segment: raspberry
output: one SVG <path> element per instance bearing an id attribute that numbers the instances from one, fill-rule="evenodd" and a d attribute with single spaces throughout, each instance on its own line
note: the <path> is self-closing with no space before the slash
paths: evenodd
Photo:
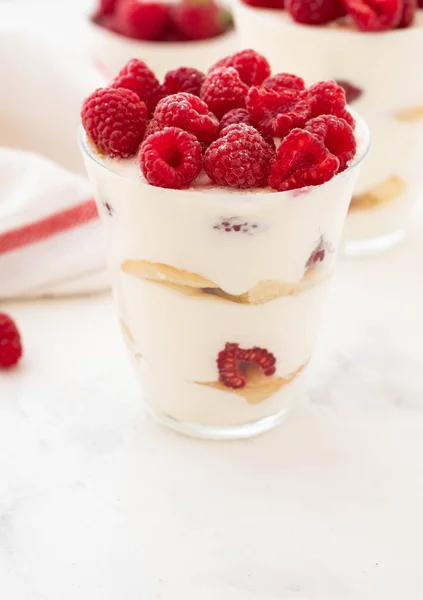
<path id="1" fill-rule="evenodd" d="M 81 112 L 82 124 L 87 134 L 99 149 L 111 157 L 128 158 L 136 153 L 146 131 L 147 110 L 145 105 L 134 92 L 126 89 L 113 89 L 107 88 L 97 90 L 84 101 Z"/>
<path id="2" fill-rule="evenodd" d="M 186 93 L 180 93 L 163 98 L 157 105 L 154 115 L 155 122 L 162 126 L 172 126 L 180 128 L 191 133 L 196 136 L 199 141 L 205 144 L 211 143 L 217 136 L 219 126 L 219 122 L 213 113 L 210 112 L 206 103 L 196 96 Z"/>
<path id="3" fill-rule="evenodd" d="M 262 84 L 262 86 L 269 89 L 273 89 L 277 91 L 285 89 L 304 90 L 305 88 L 305 83 L 302 78 L 292 74 L 288 73 L 280 73 L 267 78 Z"/>
<path id="4" fill-rule="evenodd" d="M 243 3 L 247 5 L 259 8 L 280 9 L 284 9 L 284 0 L 242 0 Z"/>
<path id="5" fill-rule="evenodd" d="M 225 135 L 211 144 L 204 156 L 204 170 L 213 182 L 218 185 L 244 189 L 260 187 L 266 185 L 270 162 L 274 152 L 255 129 L 247 125 L 240 124 L 230 126 L 225 129 Z"/>
<path id="6" fill-rule="evenodd" d="M 345 15 L 345 9 L 342 3 L 342 0 L 286 0 L 286 9 L 295 21 L 304 24 L 315 25 L 319 25 L 327 23 L 339 18 Z"/>
<path id="7" fill-rule="evenodd" d="M 336 83 L 343 88 L 346 96 L 346 103 L 351 104 L 360 98 L 363 93 L 362 89 L 349 82 L 345 80 L 337 80 Z"/>
<path id="8" fill-rule="evenodd" d="M 129 37 L 142 40 L 159 40 L 163 37 L 169 21 L 169 10 L 166 4 L 162 3 L 133 0 L 120 0 L 117 6 L 116 13 L 116 19 L 120 32 Z"/>
<path id="9" fill-rule="evenodd" d="M 163 85 L 164 93 L 167 95 L 176 94 L 180 92 L 184 92 L 199 96 L 201 87 L 205 80 L 205 75 L 200 71 L 196 69 L 188 67 L 180 67 L 180 68 L 170 71 L 166 74 Z"/>
<path id="10" fill-rule="evenodd" d="M 223 9 L 213 0 L 182 0 L 173 6 L 171 16 L 176 30 L 182 33 L 187 39 L 192 40 L 208 39 L 222 34 L 228 27 L 228 13 Z"/>
<path id="11" fill-rule="evenodd" d="M 260 369 L 265 376 L 271 376 L 275 374 L 276 368 L 276 357 L 266 349 L 255 347 L 248 349 L 241 349 L 237 343 L 226 343 L 225 349 L 219 352 L 217 359 L 217 366 L 221 383 L 227 387 L 238 389 L 245 387 L 247 380 L 246 370 L 249 365 L 254 365 Z"/>
<path id="12" fill-rule="evenodd" d="M 145 134 L 145 138 L 152 134 L 162 130 L 164 127 L 161 123 L 157 122 L 154 118 L 148 122 Z"/>
<path id="13" fill-rule="evenodd" d="M 139 157 L 141 169 L 146 179 L 151 185 L 168 188 L 178 189 L 188 186 L 200 173 L 202 166 L 202 149 L 200 143 L 192 134 L 175 127 L 168 127 L 161 131 L 150 135 L 142 144 Z"/>
<path id="14" fill-rule="evenodd" d="M 132 59 L 124 67 L 110 85 L 112 88 L 125 88 L 131 90 L 137 94 L 146 105 L 150 116 L 153 112 L 158 102 L 163 96 L 163 91 L 161 86 L 154 74 L 145 63 L 137 59 Z"/>
<path id="15" fill-rule="evenodd" d="M 251 87 L 247 96 L 246 105 L 252 121 L 263 135 L 274 137 L 283 137 L 295 127 L 303 127 L 309 116 L 309 104 L 304 98 L 304 92 L 297 90 L 289 89 L 277 90 L 279 91 L 258 87 Z"/>
<path id="16" fill-rule="evenodd" d="M 402 0 L 343 0 L 346 10 L 351 17 L 358 28 L 363 31 L 379 31 L 388 30 L 396 27 L 401 17 L 402 5 Z"/>
<path id="17" fill-rule="evenodd" d="M 256 223 L 251 223 L 247 221 L 240 217 L 230 217 L 222 219 L 215 224 L 213 228 L 220 231 L 234 233 L 244 233 L 248 235 L 252 235 L 259 231 L 259 225 Z"/>
<path id="18" fill-rule="evenodd" d="M 319 138 L 308 131 L 298 129 L 294 129 L 280 144 L 270 167 L 269 184 L 274 190 L 283 191 L 314 185 L 319 185 L 328 181 L 336 174 L 339 168 L 339 159 L 330 153 Z"/>
<path id="19" fill-rule="evenodd" d="M 201 99 L 206 102 L 212 112 L 219 118 L 233 108 L 245 108 L 245 98 L 248 91 L 248 86 L 242 82 L 237 71 L 233 68 L 226 68 L 222 67 L 216 69 L 207 76 L 205 81 L 202 86 L 200 94 Z"/>
<path id="20" fill-rule="evenodd" d="M 344 89 L 334 81 L 323 81 L 315 84 L 308 88 L 306 95 L 307 100 L 310 106 L 310 117 L 316 117 L 325 114 L 331 114 L 345 119 L 351 127 L 355 128 L 355 122 L 353 118 L 346 108 L 346 97 Z"/>
<path id="21" fill-rule="evenodd" d="M 98 13 L 101 15 L 109 15 L 114 13 L 117 4 L 117 0 L 99 0 L 98 7 Z"/>
<path id="22" fill-rule="evenodd" d="M 324 144 L 331 154 L 335 155 L 339 160 L 339 172 L 345 170 L 350 162 L 354 157 L 356 153 L 356 140 L 352 129 L 344 119 L 329 115 L 323 115 L 310 120 L 306 125 L 305 129 L 322 140 Z"/>
<path id="23" fill-rule="evenodd" d="M 22 347 L 20 334 L 13 320 L 6 313 L 0 313 L 0 368 L 8 368 L 12 367 L 18 363 L 22 355 Z"/>
<path id="24" fill-rule="evenodd" d="M 225 137 L 229 132 L 239 132 L 242 136 L 245 132 L 244 126 L 248 124 L 241 123 L 229 125 L 222 129 L 219 133 L 219 138 Z M 276 149 L 273 137 L 267 136 L 261 134 L 252 126 L 249 128 L 253 128 L 255 132 L 259 134 L 259 135 L 270 147 L 274 152 Z"/>
<path id="25" fill-rule="evenodd" d="M 243 108 L 235 108 L 226 113 L 222 118 L 220 122 L 220 126 L 219 131 L 223 131 L 227 126 L 235 124 L 243 124 L 252 125 L 250 117 L 247 110 Z"/>
<path id="26" fill-rule="evenodd" d="M 319 241 L 315 248 L 311 254 L 306 264 L 306 270 L 311 268 L 317 264 L 324 262 L 327 253 L 333 251 L 327 244 L 322 236 Z"/>
<path id="27" fill-rule="evenodd" d="M 418 0 L 418 8 L 423 8 L 423 0 Z"/>
<path id="28" fill-rule="evenodd" d="M 237 70 L 242 81 L 249 86 L 262 84 L 263 81 L 270 76 L 271 71 L 270 66 L 266 58 L 251 49 L 247 49 L 230 56 L 224 58 L 217 62 L 209 71 L 210 72 L 216 68 L 225 67 L 232 67 Z"/>
<path id="29" fill-rule="evenodd" d="M 406 28 L 412 25 L 414 21 L 416 13 L 417 7 L 417 0 L 402 0 L 402 4 L 403 4 L 399 21 L 398 28 Z"/>

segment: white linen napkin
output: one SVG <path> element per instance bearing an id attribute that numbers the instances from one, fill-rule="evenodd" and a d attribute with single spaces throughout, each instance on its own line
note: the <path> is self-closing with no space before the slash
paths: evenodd
<path id="1" fill-rule="evenodd" d="M 105 84 L 100 74 L 91 67 L 88 61 L 77 61 L 67 54 L 55 43 L 46 41 L 40 33 L 0 24 L 0 162 L 0 298 L 89 293 L 108 287 L 102 236 L 97 213 L 76 141 L 81 102 L 94 88 Z"/>

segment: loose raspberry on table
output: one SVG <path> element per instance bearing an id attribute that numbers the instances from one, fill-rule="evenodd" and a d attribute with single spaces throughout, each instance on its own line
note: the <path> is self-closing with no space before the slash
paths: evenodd
<path id="1" fill-rule="evenodd" d="M 271 165 L 268 182 L 270 186 L 278 191 L 285 191 L 313 185 L 319 185 L 329 181 L 339 170 L 339 159 L 330 153 L 320 138 L 307 131 L 294 128 L 280 144 Z"/>
<path id="2" fill-rule="evenodd" d="M 359 99 L 363 95 L 363 90 L 357 86 L 345 80 L 337 80 L 336 83 L 343 88 L 346 96 L 346 103 L 351 104 Z"/>
<path id="3" fill-rule="evenodd" d="M 207 145 L 217 138 L 219 126 L 219 122 L 215 115 L 209 110 L 207 104 L 196 96 L 186 93 L 180 93 L 163 98 L 158 104 L 154 113 L 154 121 L 162 126 L 172 126 L 180 128 L 195 135 L 200 142 Z"/>
<path id="4" fill-rule="evenodd" d="M 10 368 L 16 365 L 21 358 L 23 352 L 20 334 L 14 322 L 9 315 L 0 312 L 0 368 Z"/>
<path id="5" fill-rule="evenodd" d="M 204 73 L 194 68 L 186 67 L 181 67 L 170 71 L 166 74 L 163 85 L 164 93 L 168 95 L 176 94 L 180 92 L 184 92 L 199 96 L 201 87 L 204 82 L 206 77 Z"/>
<path id="6" fill-rule="evenodd" d="M 346 13 L 342 0 L 286 0 L 286 9 L 295 21 L 303 24 L 314 25 L 320 25 L 328 23 L 345 15 Z"/>
<path id="7" fill-rule="evenodd" d="M 405 28 L 410 27 L 413 23 L 416 15 L 417 7 L 417 0 L 402 0 L 402 7 L 399 21 L 398 28 Z"/>
<path id="8" fill-rule="evenodd" d="M 353 130 L 344 119 L 331 115 L 322 115 L 307 122 L 305 129 L 322 140 L 324 144 L 331 154 L 335 155 L 339 160 L 339 172 L 345 170 L 354 157 L 356 153 L 357 146 Z"/>
<path id="9" fill-rule="evenodd" d="M 300 90 L 300 91 L 305 89 L 305 84 L 304 80 L 300 77 L 293 74 L 287 73 L 279 73 L 267 78 L 263 81 L 262 86 L 269 89 L 277 90 L 283 90 L 287 88 L 289 89 Z"/>
<path id="10" fill-rule="evenodd" d="M 227 387 L 238 389 L 245 387 L 247 383 L 247 375 L 246 373 L 248 366 L 257 366 L 265 376 L 271 376 L 275 374 L 276 370 L 276 357 L 266 349 L 257 347 L 249 349 L 241 349 L 237 343 L 226 343 L 225 348 L 218 354 L 217 361 L 217 366 L 221 383 Z"/>
<path id="11" fill-rule="evenodd" d="M 231 67 L 227 68 L 221 67 L 208 74 L 205 81 L 202 86 L 200 94 L 201 99 L 206 103 L 211 111 L 219 118 L 220 118 L 229 111 L 234 108 L 245 108 L 245 100 L 248 90 L 248 86 L 242 82 L 236 69 Z"/>
<path id="12" fill-rule="evenodd" d="M 251 49 L 247 49 L 230 56 L 224 58 L 218 61 L 208 72 L 212 72 L 215 68 L 224 67 L 232 67 L 237 70 L 242 81 L 249 86 L 262 84 L 263 81 L 270 76 L 271 71 L 270 66 L 266 58 L 255 51 Z"/>
<path id="13" fill-rule="evenodd" d="M 166 188 L 179 189 L 188 186 L 200 173 L 202 166 L 202 148 L 195 136 L 179 128 L 173 127 L 168 127 L 163 130 L 149 136 L 143 143 L 140 150 L 139 159 L 142 172 L 147 181 L 152 185 Z"/>
<path id="14" fill-rule="evenodd" d="M 259 8 L 280 9 L 284 8 L 284 0 L 242 0 L 243 3 L 250 6 Z"/>
<path id="15" fill-rule="evenodd" d="M 305 100 L 303 91 L 290 89 L 276 90 L 268 89 L 261 87 L 251 87 L 247 96 L 246 105 L 252 121 L 257 128 L 264 136 L 279 137 L 283 138 L 291 130 L 296 127 L 303 127 L 310 116 L 310 112 L 309 103 Z"/>
<path id="16" fill-rule="evenodd" d="M 252 125 L 252 123 L 248 111 L 244 108 L 236 108 L 227 112 L 221 119 L 220 124 L 219 131 L 221 131 L 230 125 L 237 124 L 243 124 Z"/>
<path id="17" fill-rule="evenodd" d="M 359 30 L 370 32 L 373 31 L 381 31 L 395 28 L 399 23 L 401 16 L 403 0 L 343 0 L 345 8 Z"/>
<path id="18" fill-rule="evenodd" d="M 116 21 L 119 30 L 122 34 L 135 39 L 144 40 L 161 40 L 169 23 L 169 11 L 168 6 L 164 3 L 133 0 L 119 0 L 116 10 Z"/>
<path id="19" fill-rule="evenodd" d="M 106 88 L 97 90 L 84 101 L 81 112 L 82 124 L 87 134 L 100 150 L 111 157 L 128 158 L 136 153 L 145 133 L 147 118 L 147 110 L 145 105 L 134 92 L 124 88 L 116 89 Z"/>
<path id="20" fill-rule="evenodd" d="M 213 0 L 182 0 L 172 6 L 171 15 L 174 27 L 180 32 L 189 40 L 196 40 L 213 38 L 225 32 L 231 24 L 228 12 Z"/>
<path id="21" fill-rule="evenodd" d="M 225 134 L 210 145 L 204 156 L 204 170 L 213 182 L 221 186 L 227 186 L 241 189 L 262 187 L 266 185 L 270 162 L 274 153 L 272 149 L 254 128 L 244 124 L 228 126 L 224 132 Z"/>
<path id="22" fill-rule="evenodd" d="M 153 72 L 149 69 L 145 63 L 137 59 L 131 59 L 124 67 L 110 85 L 113 88 L 125 88 L 131 90 L 137 94 L 140 99 L 146 104 L 150 116 L 153 112 L 158 102 L 163 96 L 163 89 Z"/>

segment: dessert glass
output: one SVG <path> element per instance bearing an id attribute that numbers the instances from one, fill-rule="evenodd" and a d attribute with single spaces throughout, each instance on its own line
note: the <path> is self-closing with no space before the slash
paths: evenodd
<path id="1" fill-rule="evenodd" d="M 414 203 L 423 189 L 423 79 L 416 70 L 416 57 L 423 56 L 423 10 L 418 11 L 414 25 L 409 28 L 376 33 L 367 33 L 333 24 L 325 26 L 306 26 L 295 23 L 286 11 L 252 8 L 238 1 L 234 7 L 235 18 L 241 42 L 269 57 L 273 72 L 289 72 L 301 74 L 308 85 L 321 80 L 333 79 L 351 84 L 362 92 L 353 105 L 369 126 L 372 137 L 372 148 L 359 179 L 350 208 L 344 235 L 343 253 L 349 256 L 358 256 L 382 251 L 396 244 L 403 236 Z"/>
<path id="2" fill-rule="evenodd" d="M 113 289 L 122 331 L 149 410 L 158 421 L 184 434 L 211 439 L 233 439 L 253 436 L 278 425 L 303 393 L 303 372 L 311 357 L 319 327 L 322 305 L 333 269 L 353 189 L 369 143 L 369 133 L 362 120 L 357 120 L 358 152 L 353 164 L 324 185 L 285 192 L 277 192 L 267 189 L 240 191 L 200 184 L 185 190 L 164 189 L 149 185 L 142 178 L 136 159 L 116 160 L 101 155 L 81 132 L 80 144 L 104 228 Z M 266 377 L 252 363 L 239 363 L 239 370 L 246 375 L 247 385 L 241 389 L 226 387 L 220 382 L 216 359 L 229 342 L 243 349 L 263 348 L 276 358 L 276 372 Z"/>

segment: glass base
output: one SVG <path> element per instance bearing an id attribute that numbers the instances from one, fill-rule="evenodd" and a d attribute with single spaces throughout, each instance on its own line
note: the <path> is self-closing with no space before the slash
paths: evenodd
<path id="1" fill-rule="evenodd" d="M 257 421 L 240 425 L 224 426 L 205 425 L 181 421 L 152 408 L 151 405 L 147 405 L 148 410 L 153 419 L 159 423 L 179 433 L 189 437 L 210 440 L 222 441 L 227 440 L 237 440 L 250 438 L 264 433 L 278 426 L 289 415 L 290 409 L 286 408 L 274 415 L 261 419 Z"/>
<path id="2" fill-rule="evenodd" d="M 384 236 L 353 240 L 346 240 L 341 248 L 341 256 L 348 258 L 360 258 L 380 254 L 394 247 L 403 239 L 405 234 L 404 230 L 399 230 L 395 232 Z"/>

